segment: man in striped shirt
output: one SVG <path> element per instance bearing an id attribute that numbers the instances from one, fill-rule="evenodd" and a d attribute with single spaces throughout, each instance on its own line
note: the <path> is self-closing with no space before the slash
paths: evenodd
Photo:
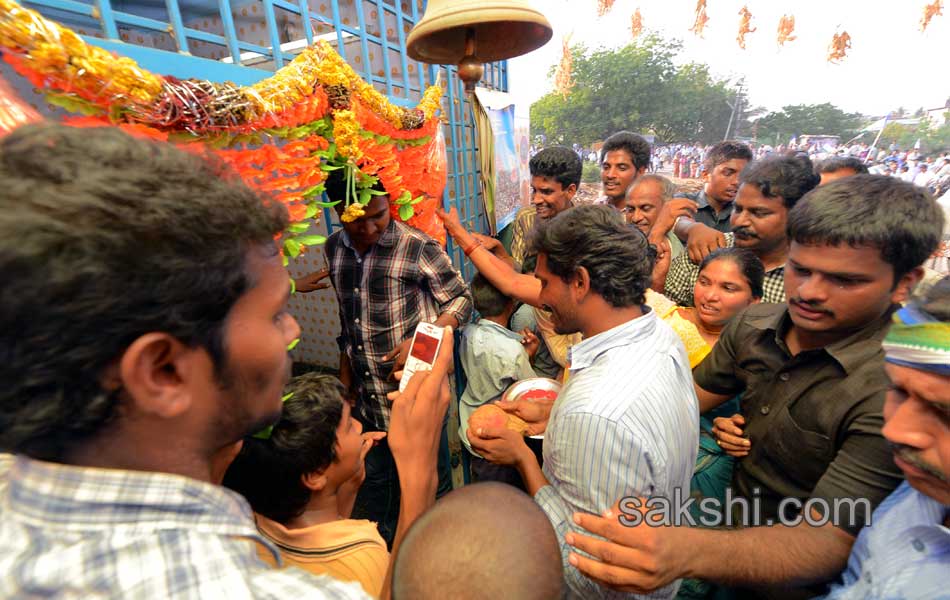
<path id="1" fill-rule="evenodd" d="M 528 490 L 549 517 L 560 542 L 569 598 L 619 598 L 628 596 L 605 588 L 584 577 L 568 560 L 567 536 L 577 529 L 571 517 L 576 510 L 602 513 L 620 497 L 640 495 L 674 497 L 675 488 L 688 490 L 698 443 L 698 408 L 687 357 L 678 336 L 644 304 L 644 292 L 649 285 L 655 254 L 641 231 L 627 227 L 618 211 L 603 204 L 571 208 L 539 228 L 531 246 L 539 253 L 535 275 L 541 284 L 540 300 L 551 313 L 557 333 L 583 332 L 584 341 L 571 348 L 569 379 L 550 411 L 543 445 L 544 470 L 519 433 L 503 430 L 469 431 L 469 439 L 475 450 L 489 461 L 517 466 Z M 679 585 L 675 581 L 651 595 L 656 598 L 673 598 Z M 506 408 L 516 410 L 520 402 Z"/>

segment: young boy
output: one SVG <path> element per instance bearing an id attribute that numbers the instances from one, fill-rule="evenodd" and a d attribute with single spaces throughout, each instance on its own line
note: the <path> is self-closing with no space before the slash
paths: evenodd
<path id="1" fill-rule="evenodd" d="M 245 439 L 243 447 L 225 475 L 224 485 L 243 495 L 252 506 L 259 531 L 279 548 L 283 565 L 292 565 L 317 574 L 327 574 L 338 580 L 359 582 L 369 595 L 380 596 L 389 561 L 389 551 L 373 522 L 349 519 L 357 492 L 365 476 L 364 459 L 373 442 L 385 436 L 384 432 L 362 433 L 361 423 L 350 415 L 350 405 L 342 400 L 342 384 L 334 377 L 309 373 L 293 379 L 284 391 L 291 396 L 285 401 L 280 421 L 270 429 Z M 257 551 L 265 562 L 276 565 L 275 556 L 261 545 Z"/>
<path id="2" fill-rule="evenodd" d="M 473 479 L 477 481 L 493 480 L 508 483 L 524 489 L 519 472 L 511 467 L 494 465 L 479 457 L 471 448 L 466 434 L 469 416 L 480 406 L 498 400 L 506 389 L 516 381 L 537 376 L 530 362 L 539 348 L 539 339 L 527 328 L 519 334 L 506 328 L 515 309 L 515 302 L 492 286 L 484 276 L 476 274 L 470 284 L 475 306 L 481 318 L 463 329 L 459 352 L 462 365 L 467 378 L 467 385 L 460 401 L 460 438 L 472 456 L 471 468 Z"/>

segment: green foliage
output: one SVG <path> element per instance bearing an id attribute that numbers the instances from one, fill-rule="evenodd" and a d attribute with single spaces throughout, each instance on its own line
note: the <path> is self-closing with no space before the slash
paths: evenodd
<path id="1" fill-rule="evenodd" d="M 730 82 L 712 76 L 708 64 L 689 63 L 678 66 L 673 62 L 683 49 L 681 43 L 652 34 L 619 49 L 589 51 L 583 46 L 572 47 L 574 88 L 566 98 L 553 92 L 539 99 L 530 108 L 532 136 L 544 134 L 550 143 L 589 143 L 602 140 L 618 130 L 653 133 L 659 142 L 692 141 L 711 143 L 723 139 L 737 94 Z M 755 134 L 759 140 L 770 143 L 787 142 L 792 136 L 804 134 L 838 135 L 846 141 L 858 133 L 865 119 L 859 114 L 846 112 L 828 103 L 815 105 L 784 106 L 782 110 L 765 114 L 755 124 Z M 741 114 L 731 129 L 731 137 L 754 133 Z M 765 110 L 744 110 L 745 117 Z"/>
<path id="2" fill-rule="evenodd" d="M 598 183 L 601 179 L 601 170 L 599 164 L 584 160 L 582 166 L 582 174 L 581 181 L 585 183 Z"/>
<path id="3" fill-rule="evenodd" d="M 659 141 L 697 141 L 710 142 L 722 139 L 731 111 L 728 103 L 735 95 L 727 83 L 712 76 L 707 65 L 695 63 L 676 66 L 674 60 L 681 50 L 681 43 L 650 35 L 623 48 L 589 52 L 582 46 L 572 47 L 574 88 L 566 99 L 555 92 L 544 96 L 531 106 L 532 136 L 544 134 L 551 143 L 588 143 L 604 139 L 612 133 L 621 130 L 654 133 Z"/>
<path id="4" fill-rule="evenodd" d="M 890 123 L 884 128 L 877 146 L 884 149 L 894 142 L 903 149 L 911 149 L 919 138 L 921 142 L 921 151 L 925 153 L 937 153 L 950 150 L 950 110 L 945 115 L 945 122 L 941 125 L 933 128 L 930 120 L 925 118 L 917 126 L 909 126 L 896 123 Z"/>
<path id="5" fill-rule="evenodd" d="M 857 113 L 847 113 L 829 103 L 813 105 L 794 105 L 784 106 L 781 111 L 769 113 L 757 121 L 757 138 L 765 143 L 786 143 L 791 137 L 804 134 L 840 136 L 843 142 L 851 139 L 859 132 L 866 118 Z"/>

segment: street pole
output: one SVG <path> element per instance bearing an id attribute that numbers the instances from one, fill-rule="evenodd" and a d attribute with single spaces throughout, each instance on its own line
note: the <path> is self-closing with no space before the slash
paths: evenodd
<path id="1" fill-rule="evenodd" d="M 729 136 L 734 120 L 736 120 L 736 114 L 740 107 L 740 101 L 743 81 L 740 81 L 737 85 L 735 103 L 727 103 L 732 109 L 723 141 L 729 140 Z"/>
<path id="2" fill-rule="evenodd" d="M 888 112 L 884 119 L 884 123 L 883 123 L 881 128 L 878 132 L 866 156 L 864 161 L 865 163 L 870 162 L 871 155 L 877 150 L 876 146 L 881 137 L 890 117 L 891 112 Z"/>

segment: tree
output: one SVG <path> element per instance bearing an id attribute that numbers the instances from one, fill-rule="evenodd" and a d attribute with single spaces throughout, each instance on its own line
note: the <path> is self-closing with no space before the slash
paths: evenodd
<path id="1" fill-rule="evenodd" d="M 604 139 L 614 132 L 624 130 L 656 134 L 659 141 L 719 141 L 725 132 L 731 110 L 728 104 L 735 96 L 725 82 L 712 77 L 706 64 L 691 63 L 677 67 L 673 61 L 682 49 L 680 42 L 666 40 L 654 34 L 644 37 L 622 48 L 590 52 L 583 46 L 572 47 L 574 88 L 566 99 L 555 93 L 546 95 L 533 104 L 530 110 L 532 135 L 544 134 L 550 142 L 586 144 Z"/>
<path id="2" fill-rule="evenodd" d="M 889 123 L 881 133 L 877 146 L 884 149 L 894 142 L 901 148 L 906 149 L 912 148 L 917 140 L 921 140 L 921 150 L 926 154 L 943 152 L 950 149 L 950 120 L 945 120 L 943 124 L 937 127 L 933 127 L 930 119 L 924 118 L 916 125 L 904 125 L 897 123 Z M 950 118 L 950 112 L 946 115 Z"/>
<path id="3" fill-rule="evenodd" d="M 758 120 L 758 136 L 761 141 L 784 143 L 792 137 L 804 134 L 827 135 L 838 135 L 844 142 L 854 137 L 860 130 L 865 118 L 857 113 L 847 113 L 829 103 L 813 105 L 791 105 L 783 107 L 781 111 L 769 113 Z"/>

